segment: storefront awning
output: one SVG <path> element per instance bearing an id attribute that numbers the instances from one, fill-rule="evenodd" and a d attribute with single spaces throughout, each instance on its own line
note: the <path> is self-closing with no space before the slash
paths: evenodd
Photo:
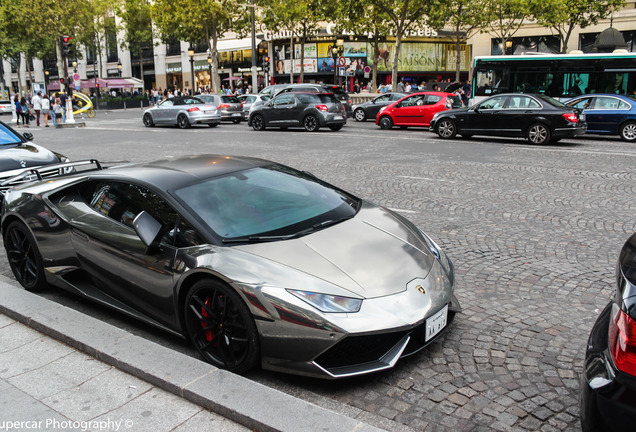
<path id="1" fill-rule="evenodd" d="M 251 37 L 247 37 L 249 38 L 237 39 L 225 40 L 217 42 L 217 51 L 220 52 L 236 51 L 241 50 L 247 50 L 252 48 Z M 257 46 L 260 40 L 256 40 Z"/>

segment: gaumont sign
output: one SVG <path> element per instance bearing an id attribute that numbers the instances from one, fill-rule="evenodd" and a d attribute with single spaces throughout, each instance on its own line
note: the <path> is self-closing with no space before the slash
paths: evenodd
<path id="1" fill-rule="evenodd" d="M 276 32 L 272 32 L 268 30 L 261 24 L 261 30 L 263 33 L 264 39 L 268 41 L 285 39 L 289 39 L 294 36 L 302 36 L 298 32 L 294 32 L 287 30 L 283 30 Z M 419 28 L 409 30 L 402 36 L 407 37 L 435 37 L 439 36 L 438 30 L 426 26 Z M 311 33 L 309 36 L 326 36 L 347 35 L 356 36 L 354 33 L 347 31 L 340 32 L 336 30 L 335 24 L 329 24 L 325 27 L 321 27 L 316 31 Z M 389 32 L 389 36 L 394 36 L 393 32 Z M 370 32 L 369 37 L 374 36 Z"/>

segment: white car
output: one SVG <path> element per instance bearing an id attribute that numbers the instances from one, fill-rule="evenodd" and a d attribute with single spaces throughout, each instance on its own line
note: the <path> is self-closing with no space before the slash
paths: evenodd
<path id="1" fill-rule="evenodd" d="M 8 100 L 0 100 L 0 114 L 11 114 L 13 110 L 12 102 Z"/>

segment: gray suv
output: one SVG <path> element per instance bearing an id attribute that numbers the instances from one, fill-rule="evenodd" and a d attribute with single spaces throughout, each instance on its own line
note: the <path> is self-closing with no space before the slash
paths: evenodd
<path id="1" fill-rule="evenodd" d="M 284 129 L 291 127 L 301 127 L 310 132 L 318 131 L 320 127 L 328 127 L 334 131 L 340 130 L 346 123 L 346 117 L 343 105 L 332 93 L 305 92 L 279 92 L 273 99 L 259 106 L 252 108 L 249 115 L 248 123 L 254 130 L 261 131 L 269 127 L 277 127 Z"/>
<path id="2" fill-rule="evenodd" d="M 352 105 L 352 101 L 348 94 L 340 87 L 329 84 L 323 84 L 306 83 L 302 84 L 277 84 L 267 87 L 260 92 L 263 93 L 267 93 L 273 96 L 284 92 L 288 92 L 292 91 L 297 92 L 312 92 L 331 93 L 335 95 L 337 99 L 341 102 L 346 112 L 347 118 L 351 118 L 353 114 Z"/>

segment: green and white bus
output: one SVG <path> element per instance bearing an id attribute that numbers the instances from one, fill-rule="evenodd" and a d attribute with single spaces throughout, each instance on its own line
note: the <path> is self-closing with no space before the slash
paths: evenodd
<path id="1" fill-rule="evenodd" d="M 569 54 L 537 54 L 494 56 L 480 56 L 474 58 L 472 104 L 494 94 L 511 92 L 522 93 L 542 93 L 560 100 L 565 100 L 581 94 L 598 93 L 608 93 L 632 95 L 636 94 L 636 52 L 599 53 L 587 54 L 576 52 Z"/>

